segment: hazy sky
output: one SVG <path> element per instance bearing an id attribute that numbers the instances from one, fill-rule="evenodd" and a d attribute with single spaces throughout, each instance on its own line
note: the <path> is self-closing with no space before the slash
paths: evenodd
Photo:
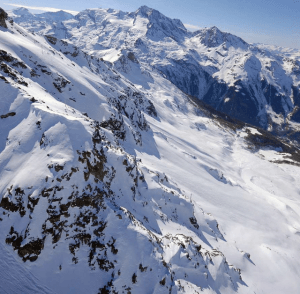
<path id="1" fill-rule="evenodd" d="M 75 11 L 79 11 L 89 8 L 94 8 L 98 7 L 119 9 L 125 11 L 134 11 L 141 6 L 145 5 L 158 10 L 167 16 L 173 18 L 179 18 L 190 29 L 198 27 L 205 27 L 216 26 L 222 30 L 235 34 L 243 38 L 249 42 L 256 42 L 269 44 L 273 44 L 285 47 L 300 48 L 300 1 L 290 0 L 217 0 L 175 0 L 171 1 L 161 0 L 145 0 L 141 1 L 137 0 L 76 0 L 53 0 L 49 1 L 43 0 L 26 0 L 22 1 L 4 0 L 0 0 L 0 6 L 7 10 L 14 8 L 10 4 L 34 7 L 49 7 Z M 31 12 L 37 13 L 37 10 Z"/>

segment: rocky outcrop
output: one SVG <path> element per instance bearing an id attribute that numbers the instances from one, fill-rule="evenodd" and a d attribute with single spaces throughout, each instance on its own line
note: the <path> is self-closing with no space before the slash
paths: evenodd
<path id="1" fill-rule="evenodd" d="M 1 8 L 0 9 L 0 26 L 6 28 L 7 28 L 7 26 L 5 20 L 7 20 L 8 16 L 6 12 Z"/>

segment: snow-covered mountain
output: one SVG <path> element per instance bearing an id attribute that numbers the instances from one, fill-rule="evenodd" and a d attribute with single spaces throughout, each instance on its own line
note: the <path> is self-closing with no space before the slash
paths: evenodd
<path id="1" fill-rule="evenodd" d="M 275 134 L 286 135 L 299 141 L 300 103 L 300 78 L 299 73 L 300 59 L 298 55 L 288 56 L 283 52 L 273 51 L 265 47 L 248 44 L 240 38 L 231 34 L 222 32 L 217 27 L 207 28 L 191 33 L 184 26 L 180 20 L 168 18 L 155 9 L 143 6 L 133 13 L 127 13 L 111 9 L 88 9 L 67 20 L 62 19 L 59 25 L 50 18 L 41 22 L 32 22 L 30 16 L 27 23 L 25 16 L 22 20 L 14 16 L 16 22 L 29 29 L 42 34 L 64 39 L 90 54 L 115 62 L 130 51 L 143 67 L 154 69 L 160 72 L 181 90 L 206 102 L 214 108 L 242 121 L 267 129 Z"/>
<path id="2" fill-rule="evenodd" d="M 59 22 L 71 19 L 73 18 L 73 15 L 64 11 L 52 12 L 47 12 L 39 14 L 34 14 L 30 13 L 28 9 L 21 7 L 17 9 L 16 9 L 11 13 L 10 14 L 14 19 L 15 21 L 19 22 L 23 22 L 27 23 L 29 21 L 34 21 L 38 22 L 38 21 L 47 23 L 52 22 Z"/>
<path id="3" fill-rule="evenodd" d="M 47 12 L 39 14 L 35 14 L 31 13 L 28 9 L 22 7 L 12 11 L 9 15 L 13 18 L 15 22 L 28 29 L 29 30 L 33 30 L 41 32 L 47 32 L 53 28 L 55 29 L 57 37 L 62 39 L 69 37 L 65 33 L 65 28 L 63 24 L 64 21 L 74 19 L 73 15 L 64 11 L 52 12 Z"/>
<path id="4" fill-rule="evenodd" d="M 51 25 L 52 36 L 44 36 L 29 32 L 8 18 L 4 11 L 0 11 L 0 250 L 0 293 L 269 293 L 288 293 L 295 294 L 299 292 L 300 244 L 300 181 L 299 176 L 300 154 L 297 148 L 262 129 L 243 123 L 215 110 L 198 99 L 185 93 L 174 84 L 167 71 L 173 61 L 176 70 L 190 67 L 181 64 L 179 58 L 184 52 L 178 51 L 178 43 L 188 42 L 185 36 L 189 34 L 179 20 L 170 20 L 155 11 L 144 7 L 130 14 L 109 10 L 88 10 L 62 23 L 70 37 L 67 41 L 54 38 L 55 27 Z M 219 30 L 214 29 L 192 34 L 189 43 L 198 38 L 203 46 L 215 44 L 210 34 L 219 35 Z M 244 48 L 244 42 L 228 34 L 219 36 L 216 42 L 227 42 Z M 205 82 L 208 67 L 199 66 L 199 72 Z M 168 43 L 168 51 L 162 49 Z"/>

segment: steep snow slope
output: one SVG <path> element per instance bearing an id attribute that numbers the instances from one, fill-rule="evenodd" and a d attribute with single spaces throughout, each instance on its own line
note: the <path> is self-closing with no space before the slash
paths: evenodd
<path id="1" fill-rule="evenodd" d="M 0 27 L 0 85 L 1 89 L 0 110 L 0 237 L 1 263 L 0 288 L 3 293 L 24 293 L 24 289 L 38 293 L 200 293 L 298 293 L 300 228 L 299 184 L 299 151 L 263 131 L 233 120 L 215 112 L 182 92 L 169 81 L 137 60 L 132 52 L 124 52 L 113 64 L 82 52 L 77 47 L 51 37 L 36 36 L 16 25 L 6 21 L 8 29 Z M 178 35 L 182 26 L 178 23 Z"/>
<path id="2" fill-rule="evenodd" d="M 46 25 L 32 25 L 30 16 L 27 23 L 25 17 L 21 21 L 15 17 L 15 21 L 41 34 L 48 34 L 65 39 L 87 52 L 113 62 L 129 51 L 133 53 L 137 61 L 147 67 L 158 70 L 167 78 L 184 92 L 203 100 L 215 108 L 245 122 L 262 127 L 280 135 L 287 135 L 292 139 L 299 140 L 300 104 L 299 56 L 294 55 L 288 58 L 281 53 L 248 44 L 240 38 L 231 34 L 222 32 L 216 27 L 208 28 L 191 33 L 187 31 L 181 21 L 168 18 L 156 10 L 143 6 L 134 13 L 126 13 L 111 9 L 88 9 L 81 12 L 73 18 L 68 20 L 62 20 L 61 25 L 53 25 L 50 18 Z"/>

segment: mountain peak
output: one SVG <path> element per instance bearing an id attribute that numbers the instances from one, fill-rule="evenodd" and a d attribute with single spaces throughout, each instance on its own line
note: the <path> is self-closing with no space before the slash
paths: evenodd
<path id="1" fill-rule="evenodd" d="M 134 15 L 139 15 L 148 18 L 149 20 L 152 19 L 167 18 L 164 15 L 157 10 L 156 10 L 145 5 L 142 6 L 134 12 Z"/>
<path id="2" fill-rule="evenodd" d="M 12 11 L 15 15 L 26 15 L 30 14 L 31 15 L 30 11 L 26 8 L 22 7 L 18 8 L 17 8 Z"/>
<path id="3" fill-rule="evenodd" d="M 244 47 L 249 45 L 243 40 L 241 38 L 226 32 L 221 31 L 218 27 L 214 26 L 211 27 L 202 29 L 195 32 L 194 31 L 194 36 L 200 39 L 201 43 L 208 47 L 217 47 L 224 43 L 228 44 L 228 45 L 236 47 Z"/>
<path id="4" fill-rule="evenodd" d="M 135 14 L 140 14 L 145 16 L 149 16 L 152 12 L 154 9 L 151 8 L 145 5 L 142 6 L 135 11 Z"/>
<path id="5" fill-rule="evenodd" d="M 225 35 L 228 33 L 221 31 L 217 26 L 214 26 L 210 27 L 202 29 L 202 31 L 203 31 L 211 35 Z"/>
<path id="6" fill-rule="evenodd" d="M 35 15 L 35 16 L 39 17 L 46 18 L 53 21 L 61 21 L 68 20 L 74 18 L 74 16 L 66 11 L 60 10 L 61 11 L 51 12 L 47 12 Z"/>
<path id="7" fill-rule="evenodd" d="M 166 16 L 157 10 L 154 9 L 144 5 L 139 8 L 134 14 L 135 16 L 139 15 L 148 19 L 149 20 L 149 24 L 148 26 L 153 32 L 150 33 L 150 35 L 157 35 L 157 31 L 159 31 L 163 32 L 166 36 L 171 36 L 176 39 L 180 38 L 181 35 L 186 33 L 186 29 L 183 24 L 179 19 L 172 19 Z"/>
<path id="8" fill-rule="evenodd" d="M 223 33 L 218 27 L 214 26 L 211 27 L 207 29 L 215 33 Z"/>
<path id="9" fill-rule="evenodd" d="M 12 17 L 16 18 L 22 21 L 26 21 L 28 19 L 33 19 L 38 21 L 42 21 L 55 22 L 68 20 L 73 18 L 75 17 L 71 14 L 63 10 L 61 10 L 54 12 L 49 11 L 41 13 L 35 14 L 31 13 L 27 8 L 21 7 L 16 9 L 12 10 Z"/>
<path id="10" fill-rule="evenodd" d="M 144 11 L 147 12 L 145 11 L 150 11 L 153 9 L 151 8 L 146 5 L 143 5 L 139 7 L 136 12 L 140 11 Z"/>

